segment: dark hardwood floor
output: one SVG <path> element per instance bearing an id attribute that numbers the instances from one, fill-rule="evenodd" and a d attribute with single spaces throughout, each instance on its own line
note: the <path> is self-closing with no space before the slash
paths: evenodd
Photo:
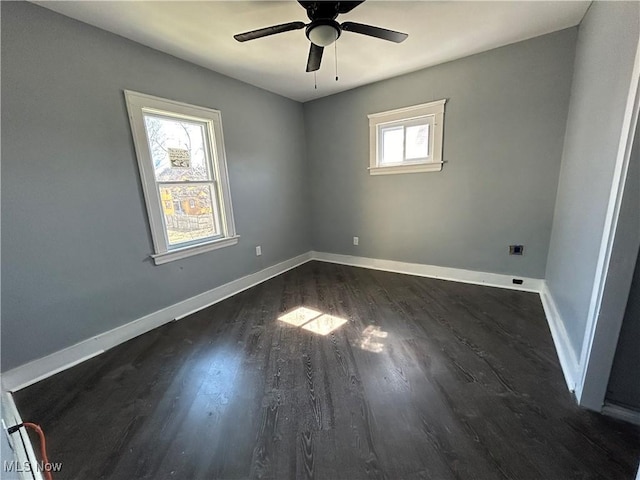
<path id="1" fill-rule="evenodd" d="M 23 419 L 41 424 L 47 435 L 50 460 L 65 463 L 55 479 L 258 479 L 516 479 L 520 480 L 633 479 L 640 456 L 640 429 L 575 407 L 565 385 L 538 295 L 342 266 L 311 262 L 182 320 L 164 326 L 14 394 Z M 347 321 L 326 336 L 277 319 L 301 306 Z M 325 316 L 314 324 L 324 328 L 338 321 Z M 300 324 L 300 315 L 286 318 Z"/>

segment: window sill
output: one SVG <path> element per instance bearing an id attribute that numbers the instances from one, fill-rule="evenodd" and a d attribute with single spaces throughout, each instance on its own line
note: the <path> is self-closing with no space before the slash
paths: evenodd
<path id="1" fill-rule="evenodd" d="M 172 250 L 165 252 L 151 255 L 156 265 L 160 265 L 170 262 L 217 249 L 237 244 L 240 237 L 237 234 L 236 236 L 224 238 L 201 244 Z"/>
<path id="2" fill-rule="evenodd" d="M 442 170 L 442 166 L 444 162 L 429 162 L 431 163 L 402 165 L 398 165 L 383 167 L 370 167 L 369 170 L 370 175 L 402 174 L 408 173 L 437 172 Z"/>

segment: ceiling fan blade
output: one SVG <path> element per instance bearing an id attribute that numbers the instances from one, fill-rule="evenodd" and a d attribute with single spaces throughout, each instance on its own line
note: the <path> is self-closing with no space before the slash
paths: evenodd
<path id="1" fill-rule="evenodd" d="M 338 2 L 338 11 L 340 14 L 344 14 L 349 12 L 359 5 L 365 1 L 363 0 L 361 1 L 342 1 Z"/>
<path id="2" fill-rule="evenodd" d="M 391 30 L 369 25 L 352 22 L 345 22 L 340 25 L 342 30 L 374 37 L 398 43 L 403 42 L 408 36 L 408 34 Z"/>
<path id="3" fill-rule="evenodd" d="M 234 37 L 239 43 L 264 37 L 289 31 L 302 29 L 306 26 L 303 22 L 297 21 L 299 22 L 293 22 L 271 26 L 235 35 Z"/>
<path id="4" fill-rule="evenodd" d="M 307 65 L 306 72 L 310 72 L 317 71 L 320 67 L 321 62 L 324 48 L 316 45 L 314 43 L 310 43 L 310 47 Z"/>

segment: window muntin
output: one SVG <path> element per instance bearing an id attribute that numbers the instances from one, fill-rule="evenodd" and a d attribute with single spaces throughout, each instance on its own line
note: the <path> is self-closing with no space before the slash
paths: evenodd
<path id="1" fill-rule="evenodd" d="M 149 217 L 155 252 L 152 256 L 158 265 L 194 254 L 237 243 L 233 218 L 222 132 L 220 111 L 180 103 L 134 92 L 125 93 Z"/>
<path id="2" fill-rule="evenodd" d="M 442 146 L 445 99 L 435 102 L 384 112 L 369 115 L 370 131 L 370 171 L 372 175 L 392 173 L 408 173 L 432 171 L 440 171 L 442 167 Z"/>

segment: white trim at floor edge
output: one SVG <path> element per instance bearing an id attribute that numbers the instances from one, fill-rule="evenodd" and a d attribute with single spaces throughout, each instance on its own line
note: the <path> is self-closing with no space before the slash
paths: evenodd
<path id="1" fill-rule="evenodd" d="M 111 330 L 44 357 L 15 368 L 3 374 L 3 381 L 5 388 L 11 391 L 19 390 L 93 357 L 113 347 L 171 321 L 178 320 L 312 260 L 432 278 L 536 293 L 540 294 L 542 302 L 560 362 L 569 390 L 574 391 L 577 371 L 577 363 L 561 321 L 550 296 L 543 293 L 546 287 L 545 280 L 523 277 L 420 264 L 320 252 L 310 251 L 293 258 L 233 281 Z M 523 280 L 521 285 L 511 283 L 515 279 Z"/>
<path id="2" fill-rule="evenodd" d="M 313 251 L 311 259 L 325 262 L 391 272 L 494 287 L 535 293 L 539 294 L 565 381 L 570 392 L 575 392 L 579 369 L 578 360 L 554 301 L 549 291 L 545 280 L 512 275 L 508 275 L 429 265 L 370 258 Z M 523 280 L 521 285 L 513 284 L 513 279 Z"/>
<path id="3" fill-rule="evenodd" d="M 540 297 L 559 361 L 568 389 L 575 394 L 577 382 L 579 375 L 580 369 L 577 355 L 572 345 L 565 327 L 565 323 L 561 316 L 545 281 L 543 281 L 543 286 L 540 293 Z"/>
<path id="4" fill-rule="evenodd" d="M 634 424 L 640 426 L 640 411 L 636 410 L 613 403 L 605 402 L 601 412 L 604 415 L 608 416 Z"/>
<path id="5" fill-rule="evenodd" d="M 423 264 L 412 263 L 389 260 L 313 251 L 312 256 L 313 260 L 384 271 L 465 283 L 529 292 L 540 293 L 544 280 L 514 275 L 500 274 Z M 512 280 L 521 280 L 522 284 L 514 284 Z"/>
<path id="6" fill-rule="evenodd" d="M 5 472 L 7 467 L 6 462 L 14 462 L 15 470 L 20 478 L 24 480 L 44 480 L 42 473 L 37 466 L 39 464 L 31 443 L 30 438 L 24 427 L 9 436 L 9 442 L 14 454 L 14 459 L 3 459 L 2 471 Z M 7 428 L 19 424 L 23 422 L 14 401 L 11 393 L 3 389 L 1 397 L 3 405 L 3 411 L 4 415 L 2 420 Z M 5 430 L 1 435 L 8 435 Z"/>
<path id="7" fill-rule="evenodd" d="M 311 251 L 297 256 L 225 284 L 165 308 L 46 356 L 10 370 L 2 374 L 4 388 L 12 392 L 17 391 L 69 368 L 102 353 L 107 350 L 174 320 L 178 320 L 221 301 L 308 262 L 312 259 Z"/>

